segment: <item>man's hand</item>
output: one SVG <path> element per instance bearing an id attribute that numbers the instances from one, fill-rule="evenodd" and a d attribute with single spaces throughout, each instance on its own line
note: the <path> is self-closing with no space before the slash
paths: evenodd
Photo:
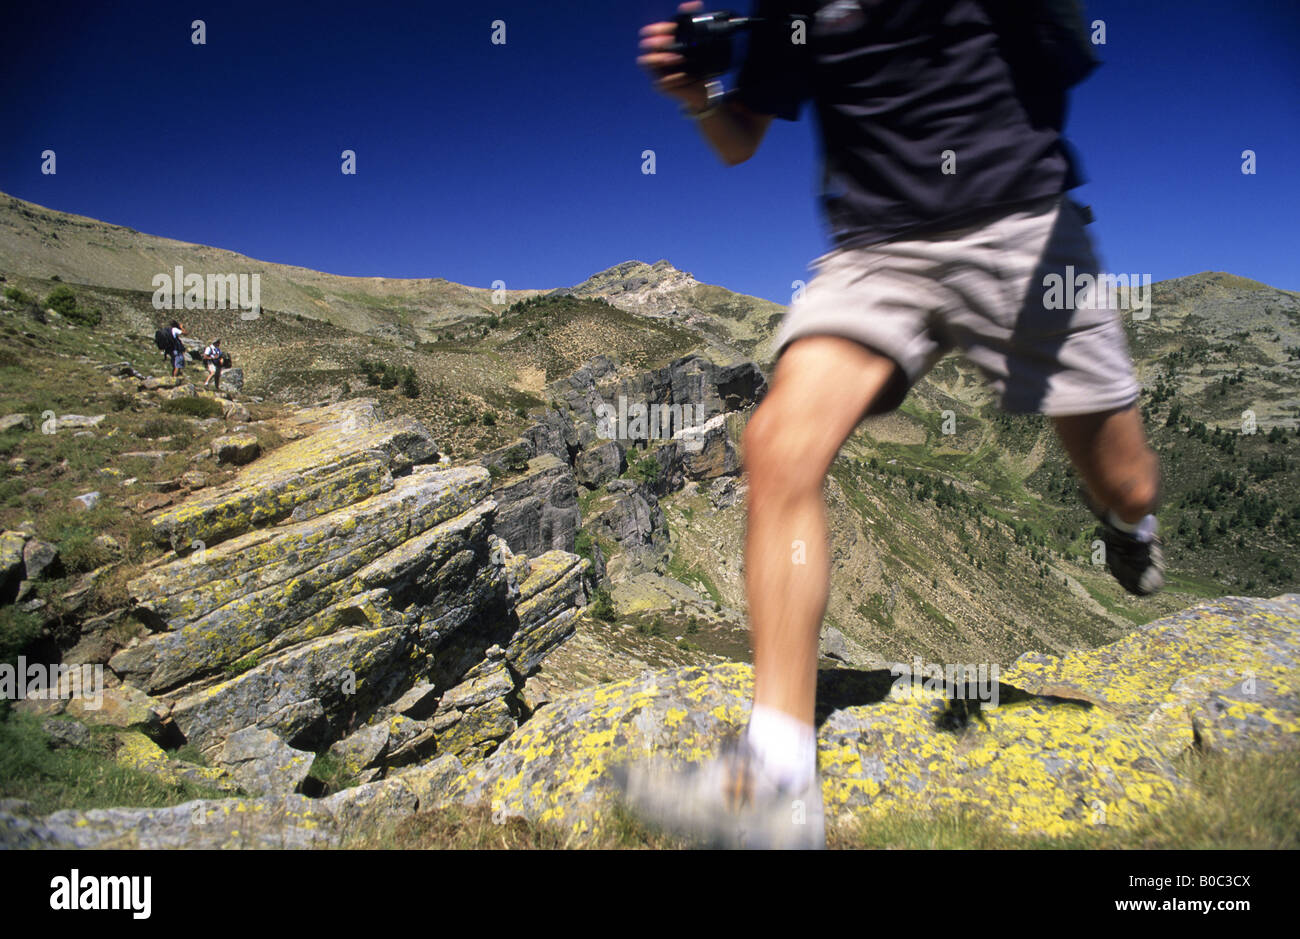
<path id="1" fill-rule="evenodd" d="M 653 76 L 656 89 L 698 113 L 709 104 L 705 80 L 687 74 L 681 70 L 683 56 L 667 50 L 676 42 L 676 24 L 672 22 L 658 22 L 642 28 L 640 46 L 642 53 L 636 61 Z M 771 115 L 755 113 L 733 97 L 727 99 L 708 116 L 698 122 L 699 129 L 713 149 L 727 165 L 736 165 L 747 160 L 756 152 L 772 119 Z M 679 4 L 679 13 L 692 13 L 701 11 L 705 5 L 699 0 Z"/>
<path id="2" fill-rule="evenodd" d="M 684 60 L 680 54 L 667 51 L 676 41 L 676 24 L 670 21 L 650 24 L 640 30 L 640 48 L 643 54 L 638 57 L 637 63 L 648 71 L 655 80 L 654 88 L 694 110 L 702 109 L 707 104 L 706 81 L 689 75 L 679 70 Z M 699 0 L 679 4 L 678 13 L 691 13 L 701 11 L 705 5 Z"/>

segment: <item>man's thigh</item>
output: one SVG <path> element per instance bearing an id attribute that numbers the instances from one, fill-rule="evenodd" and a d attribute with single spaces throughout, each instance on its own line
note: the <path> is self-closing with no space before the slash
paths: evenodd
<path id="1" fill-rule="evenodd" d="M 746 447 L 779 448 L 778 458 L 799 462 L 811 472 L 825 472 L 843 443 L 881 395 L 897 377 L 898 367 L 891 359 L 855 341 L 838 336 L 820 335 L 796 339 L 786 346 L 776 366 L 770 389 L 746 430 Z"/>
<path id="2" fill-rule="evenodd" d="M 899 406 L 908 389 L 929 370 L 946 349 L 930 329 L 932 315 L 939 303 L 939 265 L 926 243 L 901 240 L 852 249 L 836 249 L 813 262 L 817 272 L 800 297 L 794 301 L 783 319 L 775 345 L 783 360 L 793 343 L 819 337 L 837 337 L 891 360 L 895 366 L 885 388 L 871 397 L 869 413 L 883 413 Z M 800 354 L 814 361 L 808 380 L 816 380 L 817 359 L 826 352 Z M 816 350 L 835 347 L 817 345 Z"/>

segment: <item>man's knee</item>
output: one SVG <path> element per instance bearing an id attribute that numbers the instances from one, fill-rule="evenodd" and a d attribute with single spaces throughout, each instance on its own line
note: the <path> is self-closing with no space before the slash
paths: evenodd
<path id="1" fill-rule="evenodd" d="M 824 473 L 823 466 L 830 461 L 821 454 L 809 452 L 810 440 L 801 430 L 801 421 L 793 419 L 777 401 L 769 398 L 754 412 L 742 435 L 742 456 L 751 487 L 776 489 L 793 494 L 808 489 L 820 490 Z"/>

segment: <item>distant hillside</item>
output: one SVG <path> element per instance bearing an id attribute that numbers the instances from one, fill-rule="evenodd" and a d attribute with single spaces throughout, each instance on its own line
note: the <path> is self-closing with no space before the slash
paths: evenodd
<path id="1" fill-rule="evenodd" d="M 549 292 L 608 298 L 624 310 L 642 315 L 677 317 L 706 336 L 752 351 L 757 340 L 769 334 L 772 316 L 782 311 L 776 304 L 700 283 L 663 260 L 652 266 L 634 260 L 600 273 L 572 289 L 514 289 L 505 291 L 505 303 L 494 303 L 492 288 L 464 286 L 439 277 L 412 279 L 342 276 L 250 258 L 232 251 L 159 237 L 102 221 L 50 209 L 0 193 L 0 273 L 150 293 L 154 277 L 180 266 L 188 273 L 259 273 L 262 307 L 318 320 L 355 332 L 379 336 L 401 342 L 426 342 L 461 332 L 465 326 L 489 319 L 512 302 Z M 726 324 L 721 328 L 711 320 L 714 316 Z"/>

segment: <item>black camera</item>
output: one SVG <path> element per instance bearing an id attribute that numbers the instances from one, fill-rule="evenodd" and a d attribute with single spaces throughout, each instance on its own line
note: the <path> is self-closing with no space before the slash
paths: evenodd
<path id="1" fill-rule="evenodd" d="M 733 58 L 733 37 L 761 22 L 759 18 L 738 16 L 728 11 L 677 14 L 674 20 L 676 27 L 676 43 L 668 49 L 684 58 L 683 69 L 688 75 L 699 78 L 714 78 L 730 70 Z"/>
<path id="2" fill-rule="evenodd" d="M 790 13 L 778 16 L 750 17 L 740 16 L 728 11 L 677 14 L 674 18 L 676 29 L 676 41 L 668 50 L 683 56 L 683 71 L 694 78 L 713 79 L 729 71 L 733 61 L 733 38 L 743 32 L 752 31 L 751 42 L 759 40 L 775 43 L 789 43 L 793 40 L 789 31 L 797 23 L 807 23 L 811 17 L 805 13 Z"/>

